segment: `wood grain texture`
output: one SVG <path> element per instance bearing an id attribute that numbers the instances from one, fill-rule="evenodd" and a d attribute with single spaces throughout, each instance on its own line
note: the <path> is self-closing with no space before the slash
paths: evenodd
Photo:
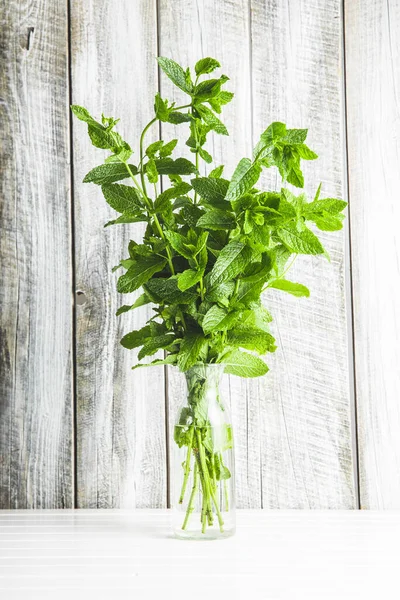
<path id="1" fill-rule="evenodd" d="M 72 366 L 71 362 L 72 326 L 69 166 L 67 39 L 67 4 L 64 0 L 44 1 L 11 1 L 2 5 L 2 38 L 0 46 L 0 124 L 1 136 L 0 177 L 1 183 L 0 206 L 1 235 L 0 244 L 0 506 L 14 508 L 71 507 L 73 499 L 71 432 L 72 428 Z"/>
<path id="2" fill-rule="evenodd" d="M 400 316 L 399 308 L 400 286 L 400 238 L 399 234 L 400 212 L 399 194 L 400 184 L 400 4 L 397 0 L 363 2 L 357 0 L 346 2 L 345 13 L 349 188 L 351 216 L 351 236 L 353 279 L 355 356 L 360 470 L 360 496 L 362 508 L 377 509 L 400 508 L 400 369 Z"/>
<path id="3" fill-rule="evenodd" d="M 346 320 L 344 290 L 344 233 L 321 233 L 321 238 L 331 257 L 330 263 L 322 258 L 299 257 L 287 278 L 306 284 L 311 292 L 311 298 L 294 298 L 274 290 L 265 295 L 265 303 L 274 317 L 273 331 L 277 337 L 278 351 L 269 359 L 270 373 L 260 381 L 249 384 L 249 392 L 253 403 L 258 403 L 261 421 L 262 493 L 264 508 L 353 508 L 355 500 L 352 464 Z M 304 164 L 305 190 L 312 198 L 318 185 L 322 181 L 323 197 L 341 197 L 343 193 L 343 157 L 341 86 L 341 20 L 339 0 L 301 2 L 252 0 L 251 5 L 252 56 L 253 128 L 256 138 L 272 120 L 283 121 L 290 127 L 309 127 L 308 143 L 319 155 L 319 161 Z M 264 177 L 264 183 L 279 187 L 281 178 L 272 172 Z"/>
<path id="4" fill-rule="evenodd" d="M 92 148 L 84 125 L 77 121 L 73 126 L 76 268 L 76 289 L 83 292 L 87 302 L 77 307 L 77 499 L 79 507 L 160 507 L 166 504 L 166 469 L 164 395 L 164 382 L 162 369 L 150 373 L 145 370 L 130 371 L 136 356 L 121 347 L 119 341 L 123 334 L 142 326 L 149 311 L 144 307 L 116 318 L 115 310 L 134 296 L 119 296 L 115 290 L 118 273 L 112 275 L 111 267 L 126 257 L 129 238 L 140 240 L 143 231 L 140 226 L 123 225 L 102 229 L 113 213 L 104 200 L 100 189 L 95 185 L 81 183 L 86 172 L 103 161 L 105 154 L 100 150 Z M 118 129 L 135 149 L 142 129 L 152 117 L 152 102 L 157 88 L 156 47 L 157 33 L 156 4 L 147 0 L 129 1 L 73 1 L 71 5 L 72 47 L 72 83 L 73 101 L 86 107 L 95 115 L 105 114 L 121 118 Z"/>
<path id="5" fill-rule="evenodd" d="M 225 88 L 235 92 L 234 101 L 223 109 L 222 118 L 231 136 L 210 135 L 206 148 L 213 156 L 216 164 L 225 164 L 225 175 L 230 176 L 242 156 L 251 154 L 252 145 L 251 124 L 251 86 L 250 69 L 249 6 L 247 0 L 234 1 L 230 0 L 195 2 L 161 0 L 159 7 L 159 23 L 160 55 L 170 57 L 184 66 L 193 67 L 198 59 L 208 56 L 216 57 L 222 65 L 222 71 L 231 78 Z M 250 396 L 247 384 L 238 378 L 225 376 L 223 396 L 231 411 L 235 438 L 237 503 L 239 507 L 256 508 L 261 506 L 261 486 L 260 471 L 261 463 L 258 421 L 259 407 L 259 398 Z M 176 417 L 179 404 L 184 401 L 185 388 L 183 376 L 171 368 L 169 372 L 169 408 L 170 430 Z M 187 138 L 187 126 L 163 127 L 163 134 L 180 139 L 177 151 L 192 157 L 184 143 Z M 160 87 L 162 95 L 181 103 L 185 95 L 177 90 L 163 74 Z M 170 437 L 170 453 L 175 442 Z"/>

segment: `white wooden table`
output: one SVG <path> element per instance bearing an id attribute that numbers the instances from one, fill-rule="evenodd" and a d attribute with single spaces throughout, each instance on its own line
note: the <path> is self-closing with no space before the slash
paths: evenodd
<path id="1" fill-rule="evenodd" d="M 167 510 L 107 511 L 0 511 L 0 598 L 6 600 L 35 599 L 70 600 L 74 598 L 119 600 L 128 599 L 236 600 L 325 598 L 346 599 L 390 599 L 399 597 L 400 537 L 400 512 L 329 511 L 238 511 L 238 532 L 234 538 L 210 542 L 181 541 L 170 536 L 169 529 L 169 515 Z"/>

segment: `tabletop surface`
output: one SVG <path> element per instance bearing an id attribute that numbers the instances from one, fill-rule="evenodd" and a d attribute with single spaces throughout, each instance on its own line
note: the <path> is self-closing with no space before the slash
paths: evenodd
<path id="1" fill-rule="evenodd" d="M 56 511 L 0 511 L 0 598 L 5 600 L 78 598 L 120 600 L 130 599 L 247 600 L 316 598 L 389 599 L 399 597 L 400 537 L 400 512 L 344 511 L 237 511 L 237 535 L 226 540 L 196 542 L 175 539 L 169 532 L 169 510 L 62 510 Z"/>

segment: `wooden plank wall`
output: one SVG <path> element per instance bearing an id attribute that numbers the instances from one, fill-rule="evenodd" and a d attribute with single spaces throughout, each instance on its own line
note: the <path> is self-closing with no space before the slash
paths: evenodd
<path id="1" fill-rule="evenodd" d="M 264 299 L 273 314 L 279 347 L 266 377 L 253 382 L 227 377 L 225 390 L 232 413 L 236 437 L 238 506 L 254 508 L 356 508 L 358 491 L 353 458 L 359 453 L 361 505 L 366 508 L 400 506 L 399 467 L 399 331 L 396 301 L 400 285 L 397 235 L 400 121 L 398 104 L 400 3 L 396 0 L 346 1 L 343 15 L 340 0 L 301 2 L 262 0 L 174 0 L 55 0 L 10 1 L 2 10 L 0 96 L 1 148 L 0 359 L 0 508 L 47 507 L 162 507 L 168 504 L 169 490 L 167 468 L 172 447 L 169 431 L 182 393 L 180 378 L 162 369 L 130 371 L 134 356 L 118 346 L 122 333 L 143 324 L 147 308 L 115 318 L 119 302 L 111 267 L 125 255 L 128 240 L 141 234 L 140 225 L 102 229 L 110 214 L 96 186 L 81 184 L 84 174 L 99 162 L 101 151 L 91 148 L 83 124 L 69 122 L 68 105 L 72 102 L 86 106 L 94 113 L 121 117 L 120 130 L 133 145 L 150 117 L 156 89 L 169 98 L 175 93 L 164 76 L 160 79 L 154 56 L 167 55 L 188 66 L 207 54 L 220 59 L 236 98 L 225 112 L 230 137 L 215 137 L 209 149 L 230 174 L 240 157 L 249 156 L 260 132 L 273 120 L 283 120 L 293 127 L 310 127 L 310 144 L 320 155 L 319 161 L 306 166 L 306 190 L 311 196 L 321 180 L 325 194 L 344 195 L 349 184 L 352 270 L 352 292 L 347 299 L 347 316 L 353 307 L 358 438 L 352 434 L 348 344 L 344 276 L 346 232 L 323 237 L 332 261 L 299 258 L 291 276 L 311 288 L 311 299 L 296 299 L 270 292 Z M 181 129 L 170 126 L 151 132 L 156 137 L 185 139 Z M 263 178 L 266 186 L 280 185 L 276 174 Z"/>
<path id="2" fill-rule="evenodd" d="M 400 68 L 400 2 L 395 0 L 375 0 L 365 3 L 360 0 L 346 2 L 346 72 L 349 186 L 351 205 L 351 240 L 353 275 L 355 361 L 356 373 L 358 429 L 360 464 L 360 507 L 369 509 L 400 508 L 400 268 L 399 264 L 400 250 Z"/>
<path id="3" fill-rule="evenodd" d="M 0 212 L 1 216 L 0 259 L 1 286 L 0 292 L 0 508 L 49 508 L 73 506 L 72 401 L 72 295 L 69 143 L 67 6 L 64 0 L 19 2 L 13 0 L 2 4 L 1 12 L 0 77 L 0 177 L 1 181 Z"/>

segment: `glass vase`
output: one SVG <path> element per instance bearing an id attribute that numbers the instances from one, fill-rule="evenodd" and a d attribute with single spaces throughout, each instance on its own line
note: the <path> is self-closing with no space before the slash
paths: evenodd
<path id="1" fill-rule="evenodd" d="M 175 535 L 180 538 L 191 539 L 215 539 L 229 537 L 235 533 L 235 481 L 233 435 L 230 414 L 221 397 L 220 384 L 224 369 L 223 365 L 198 364 L 194 366 L 184 374 L 186 383 L 185 399 L 179 408 L 174 427 L 174 449 L 171 474 L 172 490 L 173 527 Z"/>

